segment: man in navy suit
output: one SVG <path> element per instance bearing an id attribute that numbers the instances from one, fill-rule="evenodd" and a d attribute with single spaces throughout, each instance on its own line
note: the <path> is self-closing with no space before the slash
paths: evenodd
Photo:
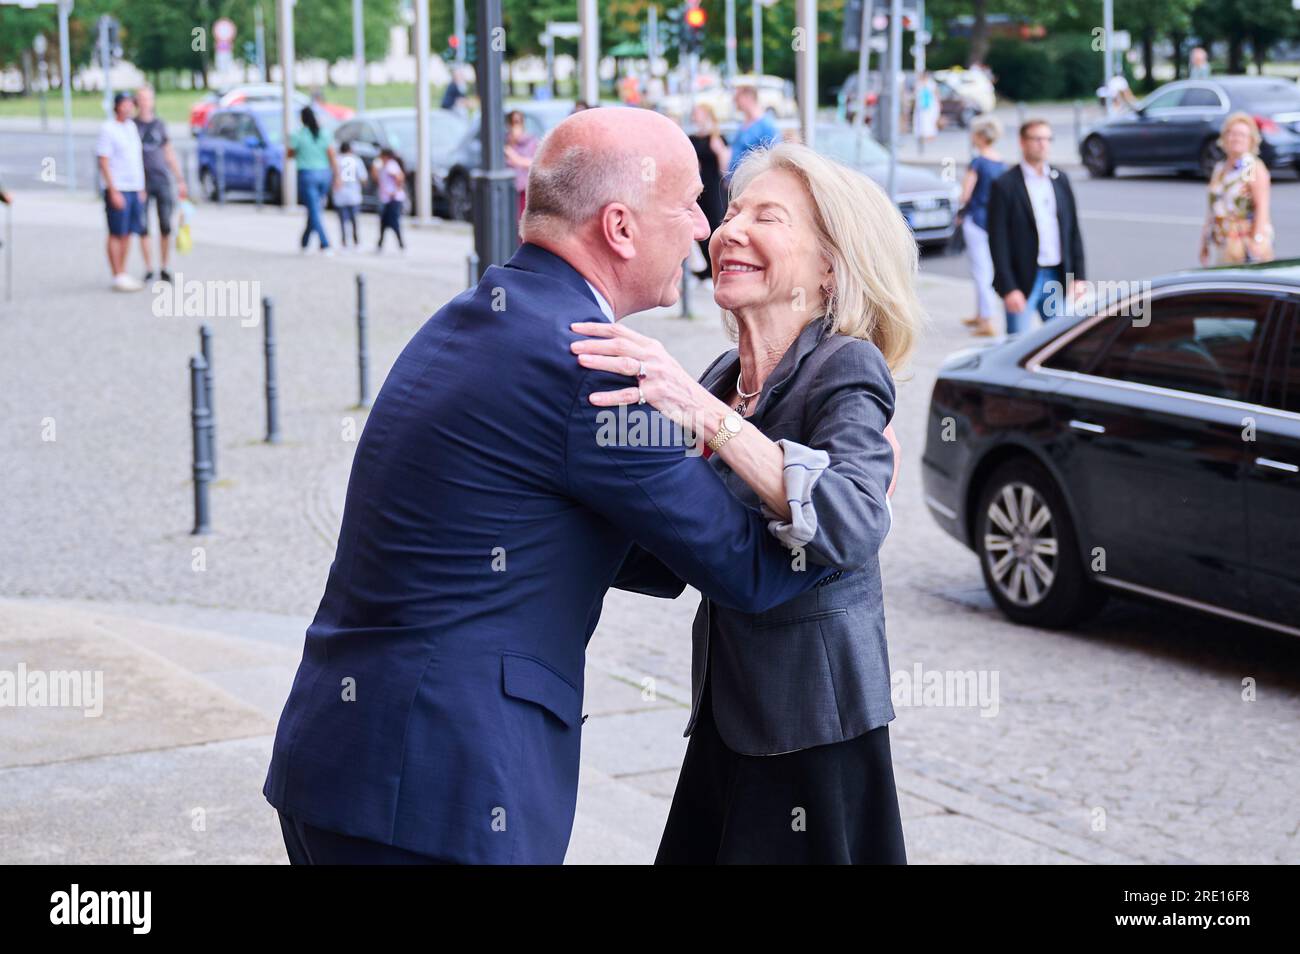
<path id="1" fill-rule="evenodd" d="M 610 585 L 654 594 L 654 583 L 620 567 L 635 541 L 716 602 L 752 612 L 779 604 L 817 583 L 824 571 L 802 567 L 767 529 L 767 520 L 732 497 L 707 462 L 682 446 L 630 446 L 602 439 L 602 417 L 588 395 L 626 386 L 629 379 L 580 367 L 570 350 L 572 321 L 611 320 L 674 301 L 690 246 L 709 232 L 696 200 L 702 190 L 693 146 L 673 122 L 650 111 L 601 109 L 577 113 L 551 132 L 533 164 L 519 252 L 436 313 L 402 351 L 375 402 L 355 454 L 335 560 L 278 728 L 264 794 L 278 810 L 291 862 L 560 863 L 569 841 L 577 793 L 585 650 Z"/>

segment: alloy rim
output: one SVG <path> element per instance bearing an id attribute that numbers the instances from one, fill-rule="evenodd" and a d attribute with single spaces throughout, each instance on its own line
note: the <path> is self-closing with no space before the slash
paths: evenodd
<path id="1" fill-rule="evenodd" d="M 1030 608 L 1045 599 L 1055 579 L 1059 549 L 1053 516 L 1047 504 L 1034 488 L 1022 482 L 1014 482 L 1004 486 L 988 505 L 986 531 L 984 537 L 984 557 L 991 576 L 1002 595 L 1016 605 Z"/>

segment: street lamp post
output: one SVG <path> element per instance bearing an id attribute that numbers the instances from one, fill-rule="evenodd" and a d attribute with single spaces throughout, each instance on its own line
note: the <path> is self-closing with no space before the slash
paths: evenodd
<path id="1" fill-rule="evenodd" d="M 737 60 L 736 13 L 735 4 L 736 0 L 726 0 L 725 9 L 725 62 L 726 82 L 729 87 L 733 85 L 738 69 Z"/>
<path id="2" fill-rule="evenodd" d="M 475 190 L 474 213 L 474 235 L 479 279 L 489 266 L 504 264 L 514 252 L 517 236 L 516 213 L 518 200 L 514 185 L 514 171 L 505 166 L 504 100 L 501 74 L 503 51 L 496 40 L 502 27 L 501 0 L 479 0 L 476 15 L 478 42 L 476 69 L 481 112 L 480 140 L 482 149 L 481 168 L 473 173 Z"/>
<path id="3" fill-rule="evenodd" d="M 595 0 L 578 0 L 580 29 L 581 28 L 579 55 L 580 67 L 579 97 L 592 106 L 600 105 L 598 70 L 599 48 L 599 22 Z"/>
<path id="4" fill-rule="evenodd" d="M 281 97 L 282 143 L 289 144 L 291 132 L 295 65 L 293 0 L 278 0 L 277 12 L 278 20 L 278 43 L 281 73 Z M 282 199 L 281 211 L 288 212 L 297 205 L 297 194 L 296 162 L 289 157 L 286 149 L 281 179 Z"/>
<path id="5" fill-rule="evenodd" d="M 796 26 L 801 32 L 803 43 L 800 49 L 796 51 L 796 78 L 801 132 L 804 143 L 810 147 L 815 146 L 815 130 L 817 99 L 817 9 L 816 0 L 796 0 Z"/>
<path id="6" fill-rule="evenodd" d="M 891 0 L 889 31 L 889 57 L 888 84 L 890 101 L 889 106 L 890 117 L 888 136 L 889 157 L 888 176 L 888 191 L 891 202 L 896 201 L 898 134 L 898 129 L 901 121 L 902 41 L 902 21 L 903 17 L 902 0 Z"/>
<path id="7" fill-rule="evenodd" d="M 760 0 L 752 0 L 751 10 L 752 24 L 753 70 L 756 77 L 762 76 L 763 72 L 762 27 L 762 16 L 763 6 Z"/>
<path id="8" fill-rule="evenodd" d="M 353 0 L 352 9 L 352 17 L 354 56 L 356 74 L 356 109 L 359 113 L 365 111 L 366 75 L 365 77 L 366 64 L 364 46 L 363 0 Z"/>
<path id="9" fill-rule="evenodd" d="M 429 117 L 431 106 L 429 84 L 430 37 L 429 0 L 415 0 L 414 6 L 415 20 L 416 94 L 416 151 L 417 165 L 414 189 L 416 220 L 422 224 L 430 223 L 432 216 L 432 172 L 430 146 Z"/>

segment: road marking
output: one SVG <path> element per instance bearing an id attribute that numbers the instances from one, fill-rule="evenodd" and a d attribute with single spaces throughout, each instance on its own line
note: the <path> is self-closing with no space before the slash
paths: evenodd
<path id="1" fill-rule="evenodd" d="M 1081 219 L 1092 219 L 1102 221 L 1127 222 L 1149 224 L 1202 226 L 1205 220 L 1201 217 L 1187 216 L 1140 214 L 1106 211 L 1091 211 L 1078 213 Z"/>

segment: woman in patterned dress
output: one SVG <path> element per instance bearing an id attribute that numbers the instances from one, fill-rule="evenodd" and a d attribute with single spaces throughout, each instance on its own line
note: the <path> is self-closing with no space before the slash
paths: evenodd
<path id="1" fill-rule="evenodd" d="M 1261 137 L 1256 121 L 1246 112 L 1235 112 L 1225 119 L 1218 142 L 1226 157 L 1215 165 L 1208 187 L 1208 213 L 1202 234 L 1199 258 L 1202 266 L 1209 265 L 1211 245 L 1215 250 L 1215 264 L 1228 265 L 1272 260 L 1274 231 L 1270 218 L 1270 178 L 1268 170 L 1258 153 Z"/>

